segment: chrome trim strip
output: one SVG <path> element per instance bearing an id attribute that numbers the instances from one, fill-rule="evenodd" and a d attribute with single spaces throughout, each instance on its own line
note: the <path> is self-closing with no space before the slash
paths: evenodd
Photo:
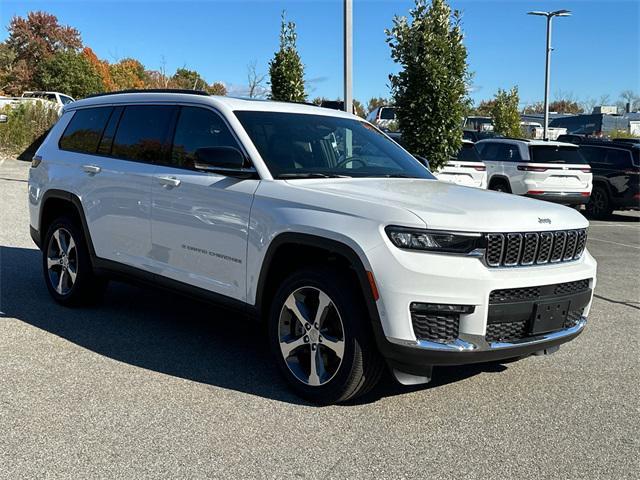
<path id="1" fill-rule="evenodd" d="M 455 352 L 490 351 L 501 350 L 511 348 L 523 347 L 562 339 L 580 332 L 584 329 L 587 323 L 587 318 L 583 316 L 575 326 L 558 331 L 526 338 L 510 342 L 485 342 L 482 337 L 474 336 L 479 340 L 464 340 L 459 338 L 452 342 L 448 343 L 443 343 L 421 340 L 404 340 L 391 337 L 387 337 L 387 340 L 395 344 L 425 350 L 445 352 Z"/>

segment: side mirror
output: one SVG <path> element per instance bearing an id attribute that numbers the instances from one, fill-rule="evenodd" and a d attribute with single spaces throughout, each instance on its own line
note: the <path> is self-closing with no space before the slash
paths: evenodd
<path id="1" fill-rule="evenodd" d="M 255 177 L 256 173 L 255 168 L 245 168 L 245 157 L 237 148 L 220 146 L 221 147 L 204 147 L 196 150 L 194 165 L 195 169 L 207 172 L 218 173 L 223 175 L 241 178 L 248 178 Z"/>
<path id="2" fill-rule="evenodd" d="M 428 160 L 424 157 L 416 155 L 414 155 L 415 158 L 428 169 L 430 170 L 430 165 Z"/>
<path id="3" fill-rule="evenodd" d="M 5 114 L 0 114 L 0 123 L 7 123 L 8 121 L 8 116 Z"/>

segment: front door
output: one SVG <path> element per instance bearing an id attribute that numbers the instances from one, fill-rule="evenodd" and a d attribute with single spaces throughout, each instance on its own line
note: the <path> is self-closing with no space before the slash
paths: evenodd
<path id="1" fill-rule="evenodd" d="M 196 151 L 201 148 L 227 146 L 240 149 L 239 144 L 221 116 L 213 110 L 202 107 L 182 106 L 180 110 L 174 136 L 172 149 L 164 164 L 157 167 L 154 173 L 152 192 L 152 258 L 164 276 L 242 301 L 246 300 L 246 259 L 249 219 L 253 196 L 260 181 L 253 179 L 241 179 L 195 170 Z"/>

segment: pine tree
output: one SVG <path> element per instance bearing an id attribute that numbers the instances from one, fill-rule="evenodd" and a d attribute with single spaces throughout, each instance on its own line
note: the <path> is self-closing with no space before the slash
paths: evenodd
<path id="1" fill-rule="evenodd" d="M 270 99 L 281 101 L 301 102 L 306 100 L 306 95 L 304 83 L 304 68 L 298 52 L 296 46 L 297 35 L 295 31 L 295 23 L 291 21 L 287 22 L 283 10 L 281 23 L 280 42 L 280 47 L 269 64 L 269 70 L 271 90 Z"/>

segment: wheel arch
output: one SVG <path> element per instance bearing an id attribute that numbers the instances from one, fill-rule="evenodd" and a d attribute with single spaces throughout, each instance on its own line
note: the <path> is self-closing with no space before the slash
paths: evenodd
<path id="1" fill-rule="evenodd" d="M 307 233 L 285 232 L 275 237 L 271 242 L 264 257 L 257 282 L 255 308 L 263 317 L 270 305 L 270 298 L 278 288 L 279 280 L 299 267 L 305 265 L 324 264 L 328 261 L 350 269 L 354 278 L 357 282 L 370 318 L 375 326 L 381 330 L 378 311 L 369 280 L 368 271 L 358 253 L 350 246 L 340 241 Z M 379 333 L 375 327 L 374 332 Z"/>
<path id="2" fill-rule="evenodd" d="M 508 188 L 510 193 L 512 190 L 509 178 L 503 175 L 499 174 L 493 174 L 489 180 L 488 178 L 488 187 L 486 188 L 490 189 L 493 184 L 497 182 L 504 182 Z"/>
<path id="3" fill-rule="evenodd" d="M 76 195 L 68 191 L 52 189 L 45 192 L 41 200 L 41 206 L 39 214 L 38 226 L 39 238 L 40 242 L 38 246 L 42 249 L 42 244 L 47 231 L 53 221 L 62 214 L 68 214 L 77 220 L 83 232 L 86 244 L 91 258 L 95 258 L 95 252 L 86 220 L 83 207 L 80 198 Z"/>

